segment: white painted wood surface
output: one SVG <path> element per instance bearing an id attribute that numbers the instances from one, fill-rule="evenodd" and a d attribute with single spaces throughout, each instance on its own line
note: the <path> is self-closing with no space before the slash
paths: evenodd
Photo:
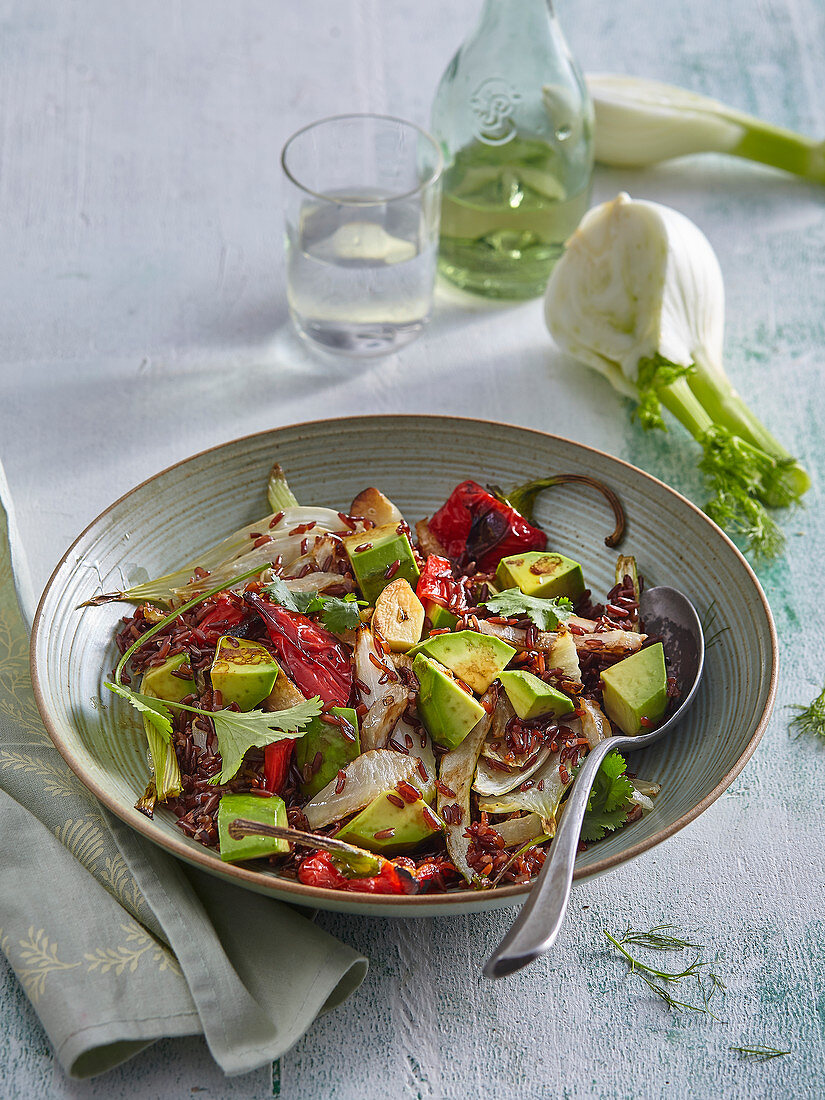
<path id="1" fill-rule="evenodd" d="M 427 336 L 392 359 L 366 366 L 312 359 L 288 330 L 283 284 L 278 153 L 287 135 L 313 118 L 346 110 L 385 110 L 425 124 L 438 77 L 480 7 L 477 0 L 322 0 L 222 3 L 217 0 L 65 4 L 52 0 L 0 0 L 0 448 L 38 590 L 63 549 L 91 518 L 133 484 L 203 447 L 270 426 L 327 415 L 408 410 L 478 414 L 560 432 L 626 457 L 701 500 L 694 448 L 678 430 L 663 439 L 641 438 L 615 394 L 556 355 L 543 328 L 539 303 L 492 307 L 443 289 Z M 281 1095 L 291 1098 L 476 1097 L 821 1097 L 825 1092 L 825 931 L 821 829 L 825 758 L 822 745 L 788 739 L 786 703 L 810 700 L 822 684 L 823 629 L 806 624 L 804 648 L 792 638 L 821 587 L 825 522 L 821 509 L 825 247 L 823 192 L 760 168 L 709 157 L 644 173 L 598 172 L 596 198 L 624 190 L 674 205 L 699 222 L 718 251 L 728 286 L 728 370 L 754 407 L 815 475 L 807 509 L 788 519 L 788 559 L 762 575 L 784 641 L 779 707 L 757 756 L 731 790 L 696 823 L 651 854 L 575 891 L 569 920 L 553 957 L 498 985 L 480 982 L 478 966 L 508 925 L 506 913 L 408 924 L 321 915 L 322 925 L 369 954 L 373 971 L 350 1003 L 317 1024 L 280 1066 Z M 825 134 L 825 7 L 820 0 L 659 0 L 600 5 L 562 0 L 558 9 L 572 47 L 586 69 L 629 71 L 678 82 L 799 129 Z M 12 975 L 1 974 L 0 1094 L 11 1097 L 260 1098 L 274 1094 L 269 1072 L 224 1081 L 198 1041 L 165 1042 L 95 1083 L 69 1083 L 55 1067 L 36 1020 Z M 719 951 L 719 971 L 730 985 L 720 1022 L 668 1014 L 605 948 L 601 928 L 621 926 L 677 922 Z M 752 1043 L 792 1048 L 793 1056 L 765 1064 L 748 1064 L 727 1048 Z"/>

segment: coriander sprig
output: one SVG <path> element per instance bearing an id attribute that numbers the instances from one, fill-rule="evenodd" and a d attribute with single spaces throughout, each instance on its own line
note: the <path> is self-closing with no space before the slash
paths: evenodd
<path id="1" fill-rule="evenodd" d="M 543 598 L 526 595 L 517 588 L 509 588 L 491 597 L 484 602 L 485 607 L 496 614 L 511 618 L 528 617 L 539 630 L 546 631 L 556 630 L 560 623 L 566 622 L 573 614 L 573 604 L 567 597 Z"/>

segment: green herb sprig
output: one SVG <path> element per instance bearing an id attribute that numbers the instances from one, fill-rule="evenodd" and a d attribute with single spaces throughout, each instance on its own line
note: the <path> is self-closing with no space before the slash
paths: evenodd
<path id="1" fill-rule="evenodd" d="M 333 633 L 339 634 L 351 629 L 356 629 L 360 624 L 360 606 L 367 606 L 366 601 L 359 601 L 351 594 L 342 598 L 324 595 L 316 592 L 293 592 L 281 578 L 276 578 L 262 591 L 272 600 L 288 610 L 307 615 L 319 614 L 323 625 Z"/>
<path id="2" fill-rule="evenodd" d="M 774 1058 L 789 1055 L 793 1052 L 786 1050 L 764 1046 L 745 1047 L 735 1046 L 729 1046 L 730 1050 L 736 1052 L 745 1057 L 762 1060 L 770 1060 Z"/>
<path id="3" fill-rule="evenodd" d="M 560 623 L 569 620 L 573 613 L 573 606 L 570 600 L 565 597 L 547 599 L 526 595 L 517 588 L 509 588 L 485 601 L 484 606 L 495 614 L 510 618 L 528 618 L 541 630 L 547 631 L 556 629 Z"/>
<path id="4" fill-rule="evenodd" d="M 626 760 L 615 750 L 606 756 L 600 767 L 595 779 L 590 793 L 581 831 L 581 839 L 587 842 L 602 840 L 608 831 L 614 831 L 625 824 L 629 810 L 633 806 L 630 800 L 633 793 L 632 783 L 626 777 Z"/>
<path id="5" fill-rule="evenodd" d="M 603 928 L 604 935 L 628 962 L 631 973 L 636 974 L 656 996 L 660 998 L 670 1010 L 695 1012 L 706 1015 L 715 1020 L 719 1019 L 711 1009 L 710 1003 L 717 992 L 726 993 L 726 985 L 711 967 L 715 964 L 703 960 L 704 946 L 669 933 L 670 925 L 658 925 L 647 931 L 635 930 L 629 927 L 622 933 L 615 936 Z M 682 970 L 671 971 L 662 969 L 645 962 L 626 949 L 628 945 L 661 951 L 681 951 L 687 949 L 697 952 L 692 961 Z M 676 999 L 670 990 L 690 978 L 694 978 L 701 1003 Z"/>
<path id="6" fill-rule="evenodd" d="M 791 708 L 798 712 L 791 720 L 789 728 L 796 728 L 796 738 L 808 734 L 825 737 L 825 686 L 817 697 L 806 707 L 802 705 L 790 704 Z"/>

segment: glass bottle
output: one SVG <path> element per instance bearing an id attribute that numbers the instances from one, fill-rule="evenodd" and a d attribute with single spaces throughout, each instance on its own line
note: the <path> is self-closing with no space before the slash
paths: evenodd
<path id="1" fill-rule="evenodd" d="M 434 102 L 431 129 L 442 147 L 447 167 L 443 179 L 439 266 L 446 278 L 466 289 L 494 298 L 529 298 L 542 294 L 553 266 L 588 206 L 593 162 L 593 110 L 584 80 L 568 49 L 549 0 L 486 0 L 477 28 L 457 52 L 442 77 Z"/>

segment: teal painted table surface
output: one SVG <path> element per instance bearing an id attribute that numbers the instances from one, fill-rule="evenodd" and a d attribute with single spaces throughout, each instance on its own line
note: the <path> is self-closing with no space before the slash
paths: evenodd
<path id="1" fill-rule="evenodd" d="M 0 44 L 3 247 L 0 253 L 0 451 L 30 568 L 30 596 L 38 593 L 65 546 L 105 506 L 139 480 L 203 447 L 280 424 L 359 412 L 437 412 L 492 417 L 564 434 L 629 459 L 701 502 L 695 446 L 677 427 L 666 436 L 643 436 L 609 386 L 556 353 L 545 331 L 539 302 L 494 306 L 439 287 L 435 317 L 424 337 L 395 357 L 366 365 L 313 359 L 286 323 L 278 152 L 288 134 L 314 118 L 344 110 L 390 112 L 425 124 L 438 77 L 478 11 L 476 0 L 313 0 L 312 4 L 158 0 L 62 5 L 41 0 L 4 0 Z M 322 926 L 371 957 L 371 974 L 346 1005 L 319 1021 L 274 1070 L 225 1080 L 198 1040 L 166 1040 L 97 1081 L 72 1083 L 56 1067 L 35 1015 L 10 971 L 0 969 L 0 1097 L 131 1098 L 449 1098 L 818 1098 L 825 1095 L 825 874 L 822 838 L 825 743 L 789 736 L 789 704 L 810 701 L 825 680 L 825 634 L 819 614 L 825 522 L 822 506 L 825 324 L 825 193 L 764 168 L 709 156 L 642 172 L 597 171 L 595 199 L 622 191 L 674 205 L 700 224 L 719 255 L 727 286 L 727 370 L 752 407 L 813 474 L 807 506 L 786 517 L 787 555 L 761 574 L 782 640 L 777 709 L 758 751 L 728 792 L 697 821 L 653 852 L 574 891 L 569 919 L 551 957 L 497 985 L 479 979 L 480 965 L 508 926 L 507 912 L 415 922 L 319 915 Z M 808 133 L 825 134 L 825 8 L 820 0 L 629 1 L 599 5 L 560 0 L 558 10 L 572 47 L 586 70 L 631 72 L 677 82 Z M 601 930 L 674 923 L 706 944 L 728 989 L 716 1019 L 668 1012 L 608 946 Z M 755 1044 L 789 1049 L 789 1056 L 766 1062 L 749 1061 L 729 1048 Z"/>

